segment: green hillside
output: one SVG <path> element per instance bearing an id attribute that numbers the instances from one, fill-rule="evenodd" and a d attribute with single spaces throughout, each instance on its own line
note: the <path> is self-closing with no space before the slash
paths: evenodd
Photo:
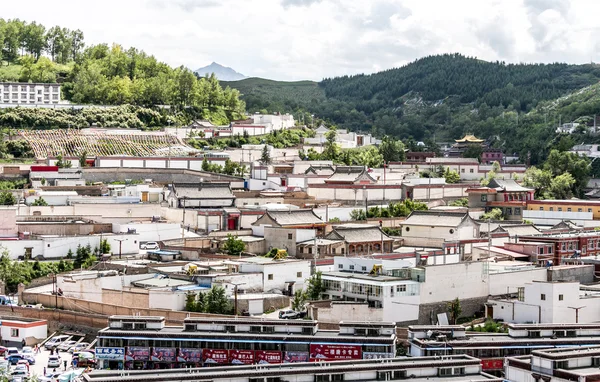
<path id="1" fill-rule="evenodd" d="M 467 133 L 475 133 L 486 139 L 491 139 L 507 153 L 516 153 L 524 160 L 529 156 L 532 163 L 543 161 L 550 145 L 555 141 L 557 121 L 567 122 L 584 114 L 600 114 L 600 108 L 595 102 L 578 100 L 569 105 L 551 108 L 548 103 L 580 89 L 597 83 L 600 79 L 600 66 L 594 64 L 574 65 L 561 63 L 543 64 L 507 64 L 503 62 L 489 62 L 456 54 L 448 54 L 422 58 L 402 67 L 368 75 L 345 76 L 324 80 L 317 84 L 309 82 L 302 86 L 291 83 L 253 79 L 242 81 L 227 84 L 240 90 L 249 110 L 265 109 L 270 112 L 309 112 L 331 123 L 351 130 L 371 131 L 379 135 L 386 134 L 409 141 L 450 141 Z M 538 118 L 542 106 L 546 108 L 541 123 Z"/>
<path id="2" fill-rule="evenodd" d="M 230 81 L 232 82 L 220 81 L 223 87 L 229 87 L 239 90 L 246 104 L 248 112 L 256 112 L 264 109 L 269 111 L 290 112 L 326 101 L 324 92 L 317 82 L 311 81 L 298 81 L 294 82 L 276 81 L 254 77 L 238 81 Z"/>

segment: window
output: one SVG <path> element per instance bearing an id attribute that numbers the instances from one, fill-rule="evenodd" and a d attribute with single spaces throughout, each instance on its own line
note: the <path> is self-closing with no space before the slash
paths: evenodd
<path id="1" fill-rule="evenodd" d="M 488 197 L 487 194 L 483 194 L 482 196 L 481 194 L 481 202 L 487 202 Z"/>
<path id="2" fill-rule="evenodd" d="M 544 207 L 539 207 L 540 212 L 541 211 L 544 211 Z"/>
<path id="3" fill-rule="evenodd" d="M 11 337 L 19 337 L 19 329 L 13 328 L 11 328 Z"/>
<path id="4" fill-rule="evenodd" d="M 510 215 L 514 214 L 512 212 L 512 208 L 507 208 L 506 211 L 506 215 Z"/>
<path id="5" fill-rule="evenodd" d="M 582 212 L 583 211 L 582 208 L 578 208 L 578 212 Z"/>
<path id="6" fill-rule="evenodd" d="M 465 169 L 463 167 L 461 170 L 461 173 L 465 173 Z"/>
<path id="7" fill-rule="evenodd" d="M 297 278 L 301 278 L 302 276 L 302 272 L 297 272 Z"/>
<path id="8" fill-rule="evenodd" d="M 354 265 L 350 265 L 349 268 L 350 270 L 354 270 Z"/>
<path id="9" fill-rule="evenodd" d="M 367 267 L 366 266 L 362 266 L 362 271 L 366 271 L 367 269 Z"/>
<path id="10" fill-rule="evenodd" d="M 554 211 L 554 207 L 550 207 L 549 209 L 550 211 Z"/>
<path id="11" fill-rule="evenodd" d="M 338 264 L 338 268 L 341 269 L 343 269 L 343 264 Z"/>
<path id="12" fill-rule="evenodd" d="M 558 297 L 559 301 L 563 301 L 563 294 L 559 294 L 559 299 Z"/>
<path id="13" fill-rule="evenodd" d="M 288 233 L 288 240 L 292 240 L 293 236 L 293 234 L 292 233 Z"/>
<path id="14" fill-rule="evenodd" d="M 525 288 L 523 287 L 517 287 L 518 301 L 524 302 L 524 296 Z"/>
<path id="15" fill-rule="evenodd" d="M 558 207 L 558 211 L 561 212 L 562 212 L 562 207 Z"/>
<path id="16" fill-rule="evenodd" d="M 407 233 L 408 232 L 410 231 L 410 227 L 406 227 L 405 229 Z"/>
<path id="17" fill-rule="evenodd" d="M 590 213 L 592 212 L 592 209 L 590 208 L 588 208 L 587 212 Z"/>
<path id="18" fill-rule="evenodd" d="M 521 215 L 521 208 L 515 208 L 514 212 L 516 216 L 517 215 Z"/>
<path id="19" fill-rule="evenodd" d="M 568 367 L 568 361 L 555 361 L 555 369 L 567 369 Z"/>
<path id="20" fill-rule="evenodd" d="M 473 173 L 474 171 L 475 170 L 471 168 L 470 171 L 470 173 Z"/>
<path id="21" fill-rule="evenodd" d="M 546 299 L 546 295 L 545 294 L 541 294 L 541 300 L 545 301 Z"/>
<path id="22" fill-rule="evenodd" d="M 58 100 L 58 94 L 53 94 L 52 97 L 53 100 Z"/>
<path id="23" fill-rule="evenodd" d="M 268 280 L 273 280 L 273 274 L 268 274 Z"/>
<path id="24" fill-rule="evenodd" d="M 571 212 L 572 211 L 571 208 L 567 208 L 567 212 Z"/>
<path id="25" fill-rule="evenodd" d="M 406 285 L 397 285 L 396 287 L 396 291 L 399 292 L 405 292 L 406 290 Z"/>

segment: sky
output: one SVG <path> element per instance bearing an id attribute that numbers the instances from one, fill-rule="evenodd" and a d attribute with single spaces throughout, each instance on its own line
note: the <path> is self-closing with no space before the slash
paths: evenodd
<path id="1" fill-rule="evenodd" d="M 600 1 L 588 0 L 226 0 L 109 0 L 91 2 L 78 0 L 31 0 L 15 1 L 1 0 L 0 17 L 40 22 L 48 28 L 55 25 L 83 31 L 86 44 L 115 43 L 140 49 L 173 66 L 183 65 L 195 70 L 215 61 L 248 76 L 285 80 L 320 80 L 327 77 L 375 72 L 404 65 L 424 56 L 456 52 L 486 60 L 513 62 L 552 62 L 585 63 L 600 61 L 600 24 L 596 21 L 600 10 Z"/>

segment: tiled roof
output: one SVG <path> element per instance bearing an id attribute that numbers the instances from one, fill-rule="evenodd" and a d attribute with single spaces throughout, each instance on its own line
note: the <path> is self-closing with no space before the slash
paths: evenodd
<path id="1" fill-rule="evenodd" d="M 174 184 L 173 186 L 176 196 L 179 198 L 208 199 L 222 199 L 235 198 L 230 188 L 229 183 L 199 183 L 195 184 L 191 183 L 186 183 L 184 184 Z"/>
<path id="2" fill-rule="evenodd" d="M 502 179 L 492 179 L 488 185 L 489 188 L 494 188 L 498 191 L 519 192 L 524 192 L 533 191 L 533 189 L 527 188 L 520 185 L 514 180 L 510 179 L 506 180 Z"/>
<path id="3" fill-rule="evenodd" d="M 335 226 L 333 231 L 324 237 L 327 239 L 336 240 L 339 238 L 343 238 L 347 243 L 364 242 L 378 242 L 382 240 L 388 241 L 393 239 L 381 231 L 377 225 L 353 224 L 346 225 Z"/>
<path id="4" fill-rule="evenodd" d="M 469 218 L 468 213 L 464 212 L 429 211 L 413 211 L 401 225 L 412 225 L 435 226 L 439 226 L 458 227 L 464 219 Z"/>
<path id="5" fill-rule="evenodd" d="M 364 174 L 372 181 L 376 181 L 366 172 L 365 166 L 338 166 L 335 171 L 325 182 L 353 182 L 355 181 Z"/>
<path id="6" fill-rule="evenodd" d="M 478 159 L 474 158 L 452 158 L 438 157 L 434 157 L 432 158 L 426 158 L 426 162 L 432 164 L 442 164 L 451 162 L 452 163 L 461 163 L 468 164 L 479 165 Z"/>
<path id="7" fill-rule="evenodd" d="M 508 233 L 510 237 L 517 236 L 523 236 L 536 235 L 542 233 L 536 227 L 530 224 L 514 224 L 503 225 L 501 224 L 497 229 Z"/>
<path id="8" fill-rule="evenodd" d="M 278 211 L 267 211 L 266 214 L 279 224 L 283 226 L 289 225 L 310 224 L 320 224 L 325 223 L 316 215 L 315 215 L 312 209 L 296 209 L 298 210 Z"/>

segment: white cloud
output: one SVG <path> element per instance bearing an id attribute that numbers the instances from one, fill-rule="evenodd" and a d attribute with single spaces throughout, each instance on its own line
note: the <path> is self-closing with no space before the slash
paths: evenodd
<path id="1" fill-rule="evenodd" d="M 51 3 L 40 0 L 31 0 L 25 5 L 20 2 L 8 2 L 2 5 L 2 17 L 37 21 L 49 26 L 57 25 L 84 30 L 86 43 L 115 42 L 141 49 L 172 65 L 185 65 L 193 69 L 216 61 L 247 75 L 289 80 L 312 79 L 381 70 L 404 64 L 426 55 L 456 52 L 489 60 L 501 60 L 509 62 L 542 62 L 563 61 L 577 63 L 600 61 L 600 36 L 595 16 L 600 10 L 600 3 L 581 0 L 385 0 L 140 0 L 92 2 L 82 6 L 80 1 L 67 0 Z"/>

